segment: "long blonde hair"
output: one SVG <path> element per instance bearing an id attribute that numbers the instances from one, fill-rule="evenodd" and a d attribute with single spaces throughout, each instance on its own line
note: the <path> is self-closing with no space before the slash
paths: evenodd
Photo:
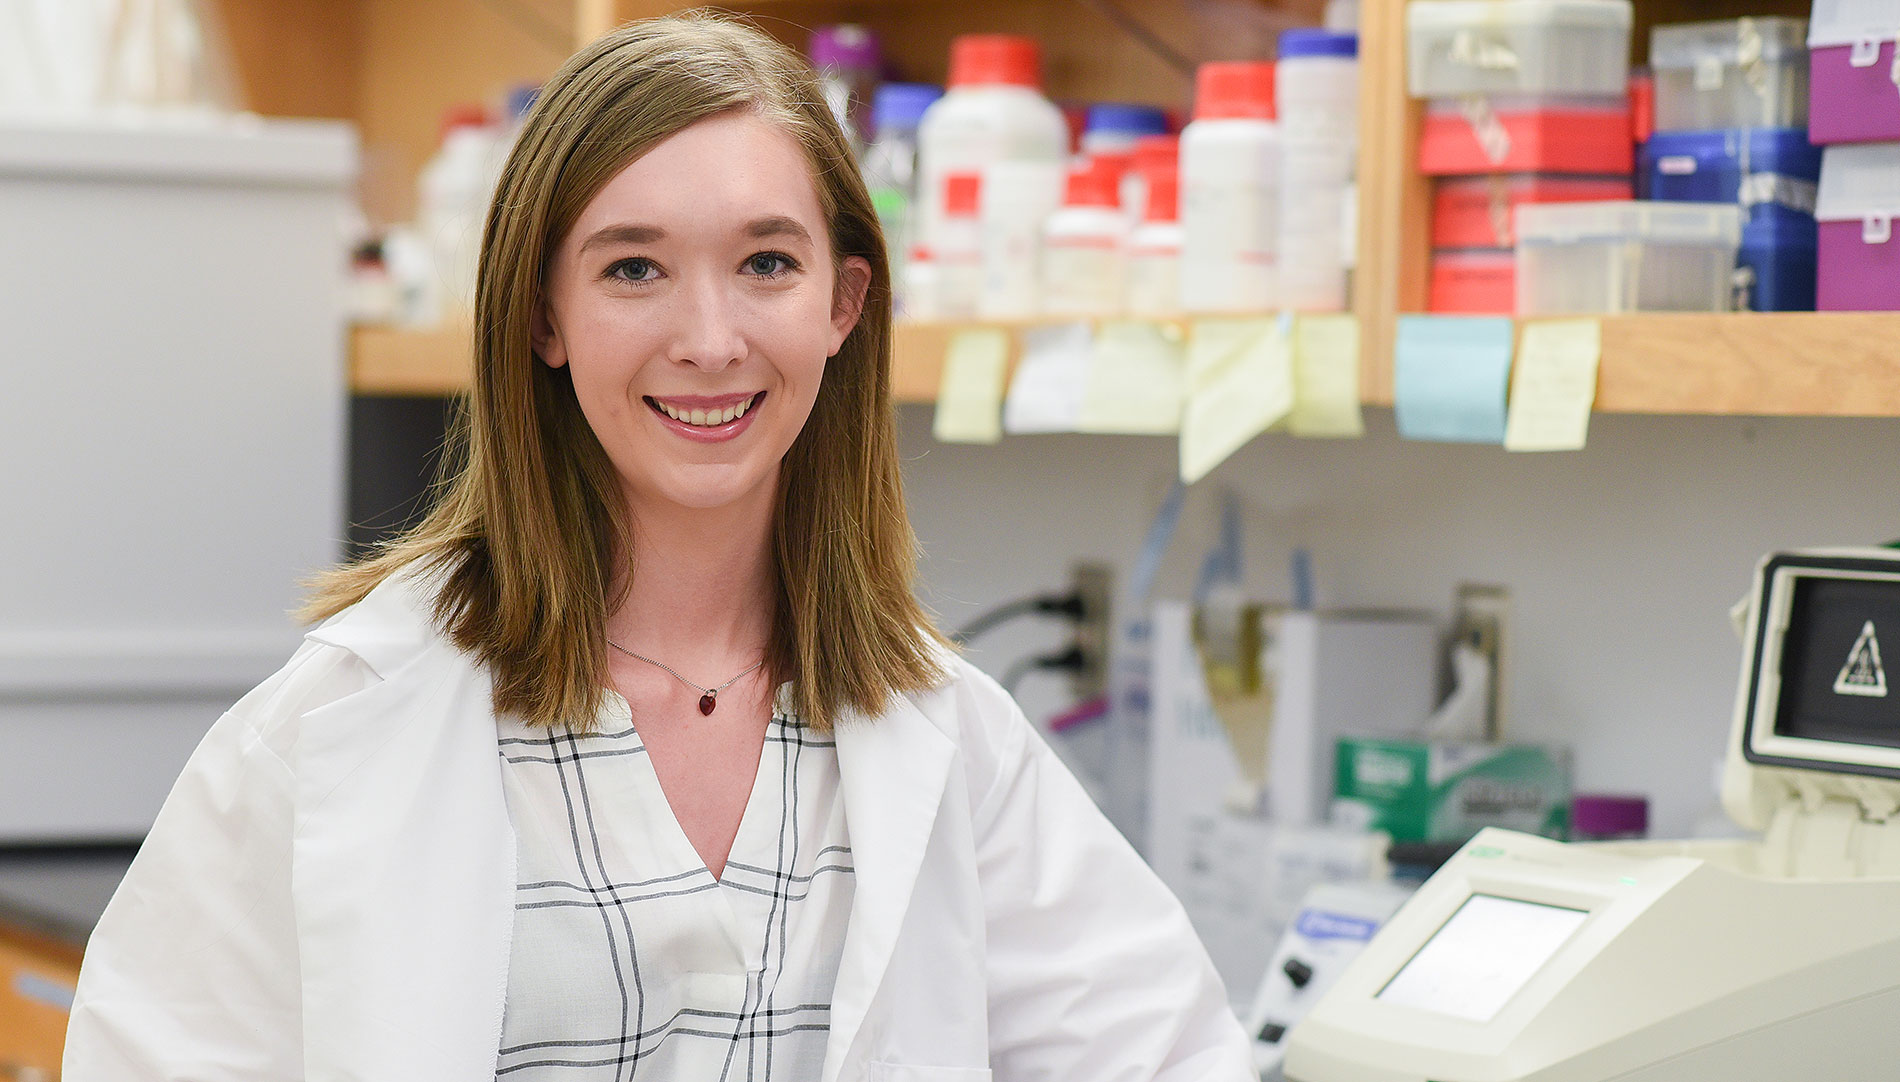
<path id="1" fill-rule="evenodd" d="M 363 559 L 317 578 L 303 616 L 320 620 L 355 603 L 386 578 L 412 565 L 441 574 L 434 616 L 450 638 L 491 671 L 494 706 L 534 724 L 591 725 L 607 680 L 603 626 L 614 606 L 615 560 L 633 554 L 629 515 L 615 471 L 577 405 L 568 370 L 540 364 L 530 345 L 531 318 L 543 295 L 547 260 L 595 194 L 629 162 L 696 121 L 735 109 L 750 109 L 795 137 L 809 158 L 836 263 L 856 255 L 871 264 L 871 279 L 860 320 L 826 369 L 808 422 L 783 460 L 772 536 L 778 585 L 767 663 L 775 678 L 793 680 L 798 716 L 815 728 L 828 729 L 845 708 L 874 715 L 894 693 L 921 691 L 942 681 L 941 640 L 912 592 L 917 547 L 904 506 L 890 393 L 891 303 L 889 264 L 876 216 L 845 137 L 802 58 L 761 31 L 730 18 L 692 13 L 630 24 L 597 40 L 570 59 L 545 87 L 504 167 L 483 233 L 475 310 L 473 387 L 454 428 L 455 461 L 430 512 L 417 527 Z"/>

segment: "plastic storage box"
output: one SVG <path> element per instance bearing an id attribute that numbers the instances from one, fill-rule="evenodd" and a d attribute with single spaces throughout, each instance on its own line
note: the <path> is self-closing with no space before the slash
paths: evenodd
<path id="1" fill-rule="evenodd" d="M 1428 301 L 1428 311 L 1435 313 L 1490 314 L 1511 314 L 1515 303 L 1515 252 L 1510 249 L 1455 249 L 1434 252 L 1431 261 Z"/>
<path id="2" fill-rule="evenodd" d="M 1413 0 L 1407 5 L 1408 87 L 1414 98 L 1438 98 L 1488 94 L 1623 95 L 1628 72 L 1631 17 L 1630 0 Z"/>
<path id="3" fill-rule="evenodd" d="M 1900 5 L 1891 0 L 1814 0 L 1809 25 L 1811 76 L 1809 123 L 1812 140 L 1819 144 L 1900 140 L 1900 69 L 1896 69 L 1896 41 L 1900 41 Z"/>
<path id="4" fill-rule="evenodd" d="M 1812 311 L 1817 304 L 1818 241 L 1817 223 L 1814 215 L 1773 203 L 1761 203 L 1747 209 L 1737 261 L 1738 284 L 1742 286 L 1747 308 L 1754 311 Z"/>
<path id="5" fill-rule="evenodd" d="M 1808 99 L 1807 27 L 1805 20 L 1783 17 L 1762 17 L 1657 26 L 1651 32 L 1650 63 L 1655 83 L 1654 120 L 1656 132 L 1692 131 L 1747 127 L 1789 128 L 1806 126 Z"/>
<path id="6" fill-rule="evenodd" d="M 1690 132 L 1658 132 L 1639 150 L 1639 170 L 1645 177 L 1650 199 L 1673 201 L 1775 203 L 1812 213 L 1821 163 L 1821 150 L 1810 143 L 1804 128 Z"/>
<path id="7" fill-rule="evenodd" d="M 1434 197 L 1432 244 L 1434 248 L 1508 248 L 1514 245 L 1513 211 L 1516 206 L 1527 203 L 1627 200 L 1632 197 L 1632 185 L 1628 177 L 1598 177 L 1555 174 L 1495 174 L 1486 176 L 1450 177 L 1437 181 Z"/>
<path id="8" fill-rule="evenodd" d="M 1732 309 L 1734 266 L 1740 239 L 1740 209 L 1732 204 L 1633 202 L 1526 204 L 1516 211 L 1517 244 L 1516 313 L 1522 315 L 1664 311 L 1724 311 Z"/>
<path id="9" fill-rule="evenodd" d="M 1817 306 L 1820 310 L 1900 310 L 1900 231 L 1894 224 L 1900 217 L 1900 142 L 1828 147 L 1824 156 L 1816 215 L 1819 220 Z"/>
<path id="10" fill-rule="evenodd" d="M 1419 166 L 1421 173 L 1434 176 L 1537 172 L 1627 176 L 1632 170 L 1634 157 L 1630 115 L 1625 97 L 1607 98 L 1532 98 L 1512 97 L 1435 101 L 1429 106 L 1420 133 Z"/>

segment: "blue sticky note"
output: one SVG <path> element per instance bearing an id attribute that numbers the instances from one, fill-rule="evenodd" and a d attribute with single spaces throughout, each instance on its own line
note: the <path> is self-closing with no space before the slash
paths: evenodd
<path id="1" fill-rule="evenodd" d="M 1402 316 L 1399 321 L 1395 354 L 1395 399 L 1397 426 L 1401 435 L 1408 439 L 1502 444 L 1505 435 L 1507 394 L 1515 326 L 1510 318 L 1482 317 Z"/>

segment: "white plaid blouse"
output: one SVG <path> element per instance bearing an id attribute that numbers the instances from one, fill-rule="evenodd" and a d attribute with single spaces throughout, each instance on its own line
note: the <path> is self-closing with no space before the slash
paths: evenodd
<path id="1" fill-rule="evenodd" d="M 688 840 L 669 807 L 623 697 L 609 692 L 597 734 L 529 729 L 514 719 L 501 719 L 498 744 L 508 808 L 518 839 L 519 880 L 497 1079 L 509 1082 L 632 1082 L 636 1080 L 810 1080 L 820 1075 L 829 1027 L 829 1012 L 855 881 L 832 740 L 808 730 L 786 710 L 782 687 L 754 784 L 723 875 L 716 881 Z"/>

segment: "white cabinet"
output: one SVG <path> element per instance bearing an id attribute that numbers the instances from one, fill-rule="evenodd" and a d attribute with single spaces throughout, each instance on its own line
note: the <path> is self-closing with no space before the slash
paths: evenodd
<path id="1" fill-rule="evenodd" d="M 190 749 L 226 705 L 288 658 L 300 634 L 290 617 L 301 577 L 340 558 L 343 527 L 346 223 L 358 152 L 347 124 L 241 118 L 167 122 L 0 122 L 0 529 L 0 841 L 142 835 Z"/>

